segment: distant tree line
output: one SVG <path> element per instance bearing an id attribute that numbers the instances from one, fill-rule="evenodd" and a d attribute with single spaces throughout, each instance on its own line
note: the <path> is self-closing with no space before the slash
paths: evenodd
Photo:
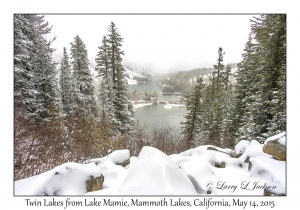
<path id="1" fill-rule="evenodd" d="M 152 81 L 152 76 L 151 75 L 146 77 L 144 77 L 134 76 L 133 79 L 137 81 L 138 85 L 139 84 L 151 83 Z"/>
<path id="2" fill-rule="evenodd" d="M 179 92 L 183 94 L 183 96 L 189 96 L 192 91 L 197 79 L 196 78 L 204 75 L 208 75 L 212 73 L 213 69 L 211 68 L 198 68 L 200 69 L 195 69 L 187 71 L 180 71 L 176 73 L 173 73 L 165 75 L 164 78 L 159 80 L 159 82 L 163 87 L 163 92 L 168 93 L 170 93 Z"/>
<path id="3" fill-rule="evenodd" d="M 143 100 L 147 102 L 151 102 L 157 100 L 158 96 L 158 94 L 155 90 L 154 92 L 149 91 L 149 93 L 146 89 L 144 92 L 138 92 L 137 89 L 133 89 L 135 90 L 130 91 L 130 97 L 131 101 L 136 101 Z"/>

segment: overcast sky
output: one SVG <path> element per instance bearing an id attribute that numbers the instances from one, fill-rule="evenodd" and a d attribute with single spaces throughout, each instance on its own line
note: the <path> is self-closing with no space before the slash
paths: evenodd
<path id="1" fill-rule="evenodd" d="M 90 60 L 94 60 L 101 42 L 103 35 L 108 34 L 107 28 L 111 21 L 115 23 L 121 36 L 124 40 L 123 47 L 125 54 L 123 58 L 123 64 L 127 64 L 132 63 L 139 66 L 145 66 L 157 72 L 168 72 L 176 70 L 187 70 L 200 67 L 211 67 L 216 63 L 218 47 L 222 47 L 225 53 L 224 59 L 224 63 L 241 61 L 241 56 L 250 31 L 250 20 L 254 15 L 45 15 L 45 20 L 53 25 L 52 34 L 57 36 L 57 40 L 53 43 L 52 47 L 57 49 L 56 55 L 61 56 L 64 45 L 70 54 L 70 42 L 73 42 L 76 34 L 79 35 L 86 45 Z"/>

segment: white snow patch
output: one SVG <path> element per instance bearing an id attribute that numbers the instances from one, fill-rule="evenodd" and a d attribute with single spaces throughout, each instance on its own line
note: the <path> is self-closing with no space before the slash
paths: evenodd
<path id="1" fill-rule="evenodd" d="M 86 164 L 73 163 L 69 162 L 56 167 L 53 169 L 41 174 L 21 180 L 15 181 L 15 195 L 81 195 L 86 193 L 86 181 L 92 176 L 96 177 L 101 175 L 101 171 L 94 163 Z"/>
<path id="2" fill-rule="evenodd" d="M 247 149 L 250 144 L 250 141 L 246 140 L 242 140 L 235 146 L 235 150 L 236 154 L 240 154 L 244 153 L 246 149 Z"/>
<path id="3" fill-rule="evenodd" d="M 133 104 L 133 106 L 135 109 L 138 108 L 146 106 L 153 105 L 153 103 L 142 103 L 138 104 Z"/>
<path id="4" fill-rule="evenodd" d="M 186 105 L 180 104 L 168 104 L 164 106 L 164 108 L 169 109 L 171 109 L 173 107 L 183 107 Z"/>
<path id="5" fill-rule="evenodd" d="M 274 159 L 271 155 L 265 154 L 262 150 L 263 145 L 253 139 L 251 142 L 247 141 L 241 141 L 235 148 L 236 153 L 244 152 L 239 158 L 233 158 L 228 154 L 234 150 L 228 149 L 224 149 L 210 145 L 205 145 L 190 149 L 179 154 L 175 154 L 168 156 L 162 152 L 152 147 L 144 147 L 138 157 L 130 157 L 129 150 L 118 150 L 113 152 L 105 157 L 87 160 L 86 164 L 70 163 L 66 163 L 42 174 L 22 180 L 15 181 L 15 195 L 82 195 L 86 194 L 85 183 L 90 176 L 98 176 L 103 174 L 104 178 L 103 189 L 98 191 L 86 193 L 90 195 L 192 195 L 200 194 L 205 195 L 210 188 L 212 195 L 264 195 L 264 188 L 268 188 L 271 192 L 279 194 L 286 194 L 286 161 L 281 161 Z M 129 159 L 129 163 L 127 166 L 117 165 Z M 208 147 L 214 147 L 220 151 L 207 150 Z M 216 167 L 223 162 L 225 163 L 225 168 Z M 208 187 L 207 183 L 213 184 Z M 245 162 L 246 158 L 250 161 Z"/>
<path id="6" fill-rule="evenodd" d="M 115 164 L 123 163 L 124 162 L 130 158 L 130 151 L 128 149 L 124 149 L 122 150 L 118 150 L 114 151 L 108 155 L 104 157 L 100 158 L 92 159 L 90 159 L 84 162 L 84 163 L 88 163 L 92 162 L 97 164 L 98 166 L 98 163 L 110 161 Z"/>
<path id="7" fill-rule="evenodd" d="M 134 85 L 138 84 L 137 80 L 134 80 L 133 78 L 134 76 L 139 77 L 146 77 L 144 76 L 139 74 L 125 67 L 124 66 L 125 72 L 126 73 L 129 75 L 129 79 L 128 77 L 125 77 L 126 81 L 127 79 L 128 85 Z"/>
<path id="8" fill-rule="evenodd" d="M 192 183 L 184 173 L 167 155 L 160 151 L 152 147 L 147 146 L 142 149 L 133 167 L 128 174 L 121 188 L 118 193 L 120 195 L 196 195 L 197 193 Z"/>
<path id="9" fill-rule="evenodd" d="M 272 136 L 265 140 L 267 141 L 264 142 L 265 146 L 269 140 L 270 141 L 278 139 L 278 142 L 282 145 L 286 145 L 286 132 L 283 132 L 274 136 Z"/>

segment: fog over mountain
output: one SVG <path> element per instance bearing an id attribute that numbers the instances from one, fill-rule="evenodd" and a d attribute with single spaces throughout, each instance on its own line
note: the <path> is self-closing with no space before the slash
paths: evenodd
<path id="1" fill-rule="evenodd" d="M 202 67 L 211 67 L 217 61 L 217 51 L 219 47 L 223 48 L 225 53 L 224 62 L 237 62 L 241 61 L 241 56 L 250 31 L 250 23 L 249 19 L 255 15 L 46 15 L 45 18 L 52 26 L 51 36 L 57 36 L 56 40 L 52 45 L 53 48 L 57 49 L 54 55 L 58 60 L 61 56 L 64 45 L 70 53 L 70 42 L 73 42 L 75 36 L 78 34 L 82 39 L 86 45 L 90 60 L 94 60 L 101 42 L 102 37 L 107 34 L 107 27 L 112 20 L 116 25 L 121 36 L 124 40 L 122 48 L 126 54 L 123 58 L 123 63 L 127 65 L 135 65 L 144 67 L 150 69 L 154 72 L 164 73 L 181 70 L 185 70 Z"/>

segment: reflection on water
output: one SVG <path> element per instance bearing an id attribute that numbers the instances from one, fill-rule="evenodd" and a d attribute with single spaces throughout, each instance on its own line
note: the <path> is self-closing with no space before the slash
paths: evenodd
<path id="1" fill-rule="evenodd" d="M 135 113 L 135 120 L 139 119 L 139 124 L 142 125 L 146 124 L 152 127 L 151 125 L 156 125 L 160 127 L 163 126 L 169 126 L 179 128 L 181 127 L 180 122 L 184 121 L 184 116 L 186 112 L 186 108 L 184 107 L 174 107 L 170 109 L 168 109 L 164 108 L 165 104 L 157 104 L 155 105 L 151 105 L 138 108 Z"/>
<path id="2" fill-rule="evenodd" d="M 181 122 L 185 120 L 184 116 L 186 113 L 186 107 L 172 107 L 170 110 L 163 107 L 167 104 L 156 104 L 142 107 L 136 109 L 134 117 L 135 117 L 136 121 L 139 120 L 139 125 L 143 125 L 146 124 L 148 129 L 151 129 L 152 125 L 155 125 L 159 127 L 164 126 L 164 127 L 168 126 L 175 127 L 179 130 L 181 126 Z M 144 92 L 145 90 L 153 92 L 155 91 L 158 93 L 162 91 L 161 87 L 155 83 L 150 84 L 146 84 L 134 85 L 128 87 L 129 90 L 133 90 L 135 89 L 139 92 Z M 158 101 L 180 101 L 180 98 L 175 95 L 166 95 L 158 94 Z"/>

